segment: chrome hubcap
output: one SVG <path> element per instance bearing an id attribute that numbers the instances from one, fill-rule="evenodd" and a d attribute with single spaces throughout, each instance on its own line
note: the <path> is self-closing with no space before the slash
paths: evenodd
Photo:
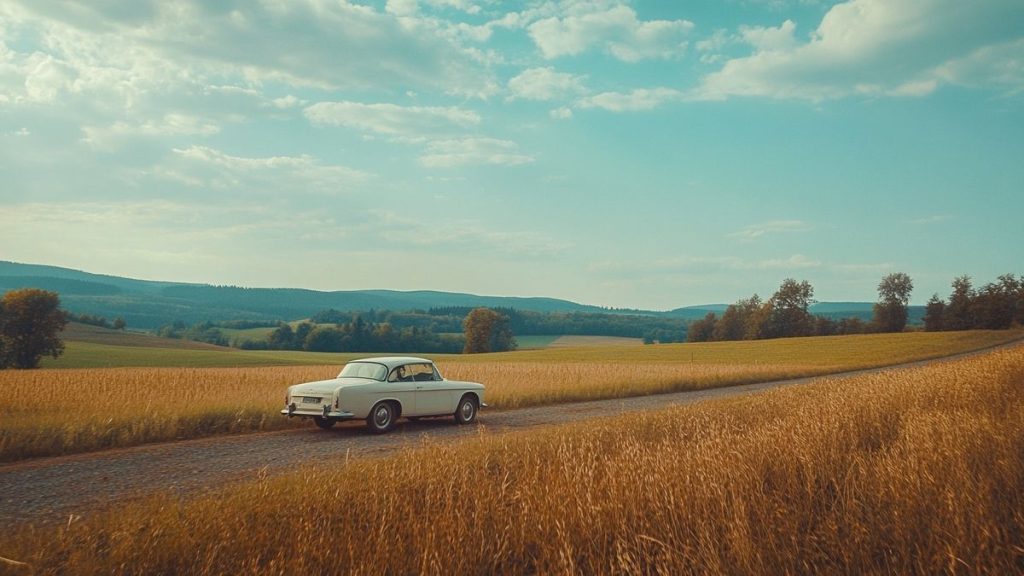
<path id="1" fill-rule="evenodd" d="M 473 417 L 474 411 L 474 407 L 472 402 L 468 401 L 463 404 L 462 409 L 462 415 L 463 419 L 468 421 Z"/>
<path id="2" fill-rule="evenodd" d="M 390 421 L 390 413 L 386 407 L 382 406 L 375 413 L 375 423 L 380 427 L 384 427 L 388 425 Z"/>

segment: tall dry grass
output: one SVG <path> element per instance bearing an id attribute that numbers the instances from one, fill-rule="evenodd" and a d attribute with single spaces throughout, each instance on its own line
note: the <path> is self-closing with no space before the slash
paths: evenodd
<path id="1" fill-rule="evenodd" d="M 395 457 L 311 469 L 243 485 L 191 501 L 158 498 L 60 527 L 25 530 L 0 536 L 0 555 L 31 563 L 39 574 L 77 573 L 440 574 L 576 574 L 917 573 L 1010 574 L 1024 571 L 1024 356 L 1020 348 L 945 364 L 833 381 L 639 415 L 409 450 Z"/>
<path id="2" fill-rule="evenodd" d="M 283 392 L 289 384 L 334 377 L 340 366 L 292 366 L 228 368 L 109 368 L 0 371 L 0 462 L 228 433 L 274 430 L 310 424 L 280 416 Z M 667 347 L 628 347 L 610 350 L 578 349 L 464 357 L 445 357 L 438 363 L 446 378 L 481 382 L 487 385 L 486 401 L 496 410 L 565 402 L 654 394 L 820 374 L 951 353 L 1001 342 L 1020 334 L 1003 331 L 965 333 L 873 335 L 862 337 L 812 338 Z"/>
<path id="3" fill-rule="evenodd" d="M 301 423 L 279 416 L 284 392 L 288 385 L 299 382 L 334 377 L 338 367 L 306 366 L 300 367 L 244 368 L 137 368 L 0 371 L 0 462 L 39 456 L 71 453 L 218 434 L 280 429 Z"/>

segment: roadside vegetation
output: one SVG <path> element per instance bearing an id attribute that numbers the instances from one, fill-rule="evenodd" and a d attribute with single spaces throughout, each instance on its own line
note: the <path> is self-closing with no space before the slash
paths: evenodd
<path id="1" fill-rule="evenodd" d="M 274 360 L 266 354 L 279 354 L 294 361 L 319 364 L 310 366 L 211 368 L 132 368 L 36 370 L 0 373 L 0 462 L 220 434 L 273 430 L 306 425 L 279 415 L 284 391 L 289 384 L 334 377 L 351 355 L 330 355 L 296 352 L 221 352 L 202 350 L 172 350 L 141 348 L 145 353 L 191 366 L 213 354 L 250 354 L 260 361 Z M 435 356 L 443 376 L 482 382 L 487 386 L 487 402 L 496 410 L 555 403 L 632 396 L 715 387 L 829 373 L 942 356 L 999 344 L 1021 336 L 1019 331 L 926 333 L 676 345 L 552 349 L 494 354 Z"/>
<path id="2" fill-rule="evenodd" d="M 824 573 L 858 574 L 1019 573 L 1024 556 L 1024 397 L 1024 358 L 1018 348 L 935 365 L 883 372 L 638 415 L 412 449 L 393 457 L 330 464 L 240 485 L 187 501 L 163 495 L 57 526 L 22 529 L 0 535 L 0 555 L 26 562 L 39 574 L 78 573 L 354 573 L 661 573 L 665 574 Z"/>

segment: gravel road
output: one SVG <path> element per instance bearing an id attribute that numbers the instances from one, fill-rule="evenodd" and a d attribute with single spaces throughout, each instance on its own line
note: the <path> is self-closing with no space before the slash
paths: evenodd
<path id="1" fill-rule="evenodd" d="M 149 494 L 155 490 L 170 490 L 186 497 L 234 482 L 287 471 L 299 466 L 390 453 L 427 442 L 448 441 L 480 434 L 494 435 L 518 430 L 748 394 L 772 388 L 802 384 L 817 378 L 805 378 L 703 390 L 619 399 L 594 401 L 494 412 L 482 410 L 477 426 L 456 426 L 450 418 L 424 420 L 417 422 L 401 420 L 391 433 L 379 436 L 366 431 L 362 421 L 345 423 L 325 432 L 316 428 L 172 442 L 72 456 L 39 459 L 0 466 L 0 525 L 10 530 L 23 523 L 46 524 L 67 522 L 70 515 L 82 516 L 95 509 Z M 951 360 L 962 356 L 828 376 L 833 379 Z M 1019 341 L 1002 347 L 1024 347 Z"/>

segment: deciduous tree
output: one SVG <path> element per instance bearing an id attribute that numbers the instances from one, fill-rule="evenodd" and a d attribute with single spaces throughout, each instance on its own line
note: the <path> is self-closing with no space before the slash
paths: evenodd
<path id="1" fill-rule="evenodd" d="M 941 331 L 945 329 L 944 318 L 944 314 L 946 305 L 936 292 L 929 300 L 926 305 L 926 311 L 923 319 L 926 331 Z"/>
<path id="2" fill-rule="evenodd" d="M 516 345 L 509 324 L 509 318 L 489 308 L 478 308 L 471 311 L 464 320 L 463 325 L 465 336 L 464 353 L 469 354 L 473 353 L 496 352 L 514 349 Z"/>
<path id="3" fill-rule="evenodd" d="M 1020 286 L 1014 274 L 1006 274 L 998 277 L 997 282 L 987 284 L 976 296 L 973 306 L 974 327 L 993 330 L 1009 328 L 1013 323 L 1015 318 Z"/>
<path id="4" fill-rule="evenodd" d="M 974 326 L 974 321 L 972 307 L 976 294 L 969 276 L 965 275 L 954 279 L 952 283 L 952 291 L 944 313 L 944 330 L 967 330 Z"/>
<path id="5" fill-rule="evenodd" d="M 25 288 L 7 292 L 0 303 L 3 313 L 2 328 L 0 332 L 1 347 L 5 350 L 6 365 L 25 369 L 37 367 L 43 356 L 59 357 L 65 348 L 58 334 L 67 324 L 67 313 L 60 309 L 59 297 L 56 293 L 32 288 Z"/>
<path id="6" fill-rule="evenodd" d="M 813 334 L 814 328 L 814 318 L 809 312 L 809 308 L 813 301 L 813 288 L 809 282 L 805 280 L 799 282 L 791 278 L 783 281 L 779 289 L 770 300 L 772 308 L 765 337 L 772 338 L 806 336 Z"/>
<path id="7" fill-rule="evenodd" d="M 711 339 L 717 341 L 730 341 L 741 340 L 746 337 L 748 322 L 762 304 L 759 296 L 755 294 L 750 299 L 742 299 L 727 307 L 721 318 L 716 322 Z"/>
<path id="8" fill-rule="evenodd" d="M 706 342 L 710 340 L 715 330 L 717 318 L 715 312 L 709 312 L 703 319 L 695 321 L 689 325 L 687 332 L 687 342 Z"/>
<path id="9" fill-rule="evenodd" d="M 907 323 L 909 299 L 913 289 L 913 282 L 907 274 L 899 272 L 887 275 L 883 278 L 878 286 L 879 301 L 873 307 L 873 323 L 875 331 L 884 332 L 899 332 L 903 331 Z"/>

